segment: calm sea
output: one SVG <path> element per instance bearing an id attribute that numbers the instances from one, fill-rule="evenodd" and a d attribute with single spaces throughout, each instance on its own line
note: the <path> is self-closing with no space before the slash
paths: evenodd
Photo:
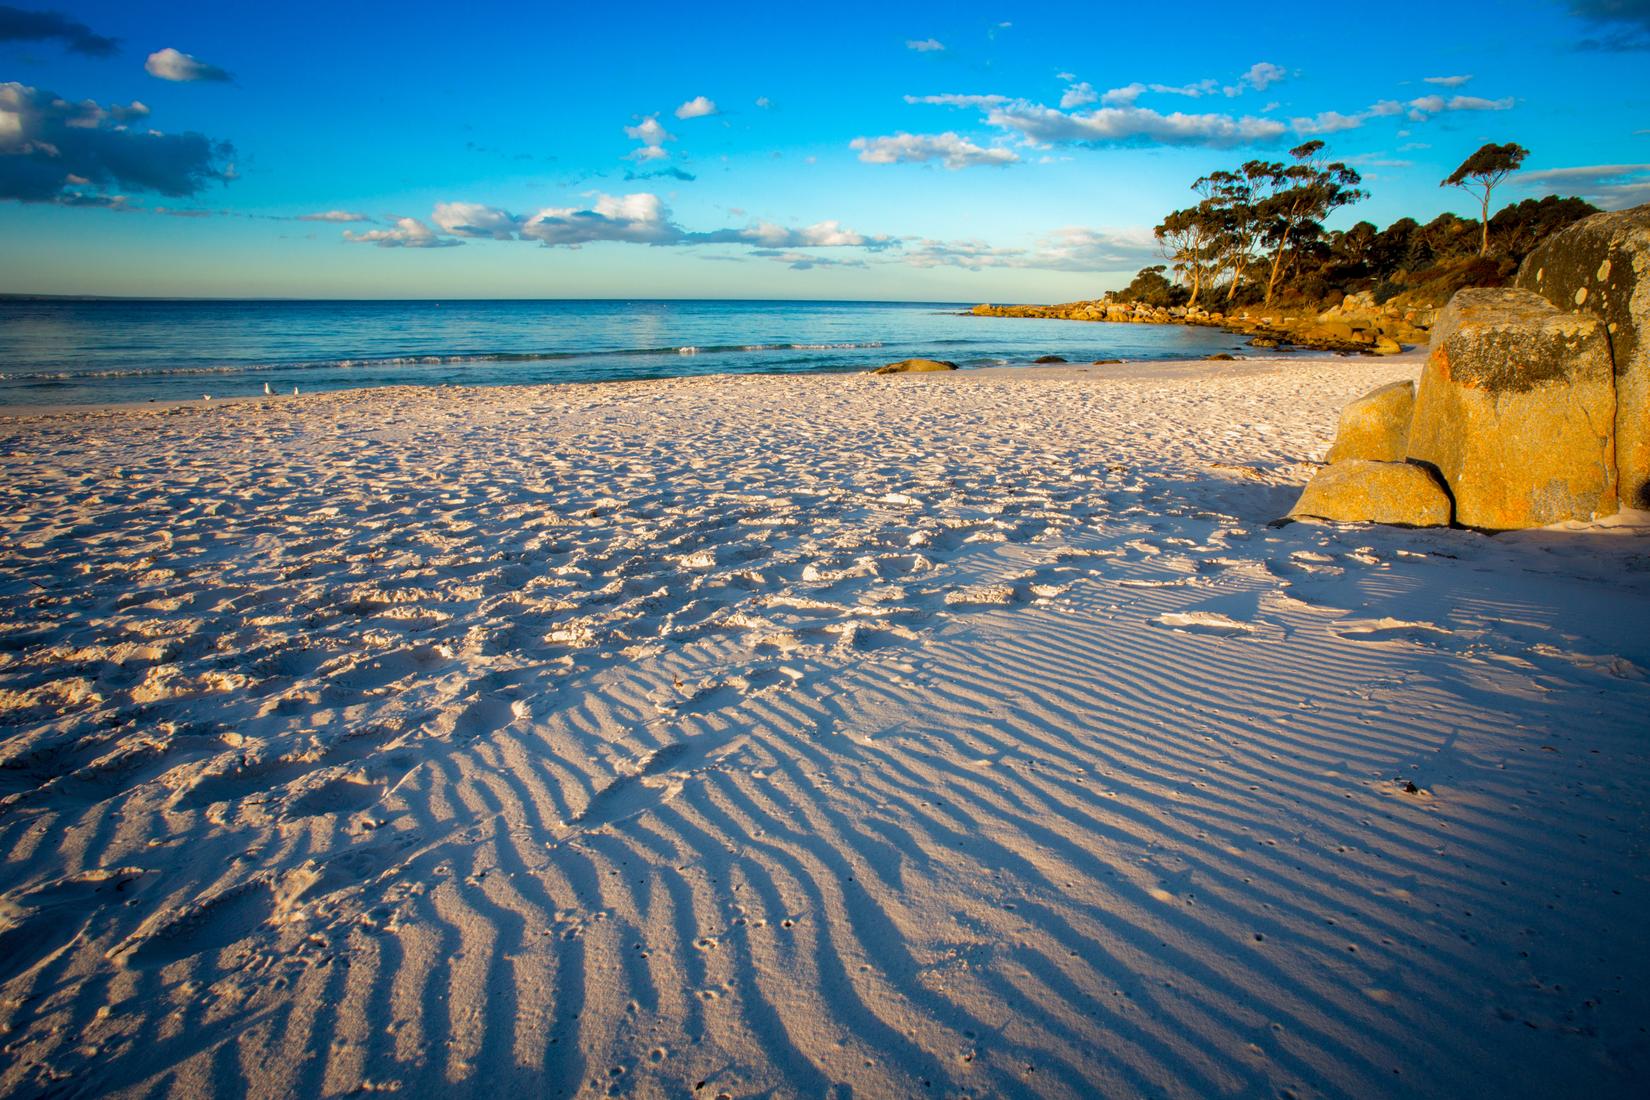
<path id="1" fill-rule="evenodd" d="M 966 316 L 970 304 L 642 300 L 638 301 L 60 301 L 0 300 L 0 405 L 138 401 L 260 394 L 266 383 L 278 393 L 407 384 L 485 385 L 651 378 L 700 374 L 856 371 L 914 356 L 953 360 L 963 367 L 1026 363 L 1052 353 L 1072 361 L 1194 358 L 1236 346 L 1236 337 L 1208 329 Z"/>

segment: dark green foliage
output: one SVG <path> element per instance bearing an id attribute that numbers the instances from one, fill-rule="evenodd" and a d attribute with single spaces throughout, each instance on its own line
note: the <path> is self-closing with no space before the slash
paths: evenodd
<path id="1" fill-rule="evenodd" d="M 1132 282 L 1124 289 L 1108 295 L 1119 301 L 1137 302 L 1160 307 L 1167 307 L 1184 302 L 1189 295 L 1184 289 L 1170 282 L 1163 274 L 1167 269 L 1167 265 L 1156 265 L 1141 269 Z"/>
<path id="2" fill-rule="evenodd" d="M 1542 239 L 1598 209 L 1581 199 L 1551 196 L 1506 206 L 1487 223 L 1444 212 L 1425 224 L 1405 217 L 1382 229 L 1364 220 L 1345 230 L 1326 230 L 1321 222 L 1331 211 L 1364 198 L 1358 174 L 1344 164 L 1321 161 L 1322 142 L 1311 142 L 1291 150 L 1291 162 L 1249 161 L 1236 170 L 1211 173 L 1191 185 L 1202 200 L 1196 207 L 1174 212 L 1158 227 L 1158 238 L 1175 264 L 1175 283 L 1165 277 L 1165 266 L 1144 269 L 1129 286 L 1109 297 L 1158 305 L 1184 304 L 1196 288 L 1196 303 L 1212 310 L 1266 303 L 1322 309 L 1352 294 L 1369 292 L 1380 305 L 1399 297 L 1413 305 L 1440 305 L 1462 286 L 1503 286 Z M 1511 145 L 1481 147 L 1444 183 L 1459 183 L 1484 196 L 1522 161 L 1528 151 Z"/>

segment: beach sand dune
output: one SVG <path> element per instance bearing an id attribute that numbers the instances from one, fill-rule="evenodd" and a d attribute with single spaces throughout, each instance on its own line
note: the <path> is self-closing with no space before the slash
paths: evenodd
<path id="1" fill-rule="evenodd" d="M 1465 531 L 1267 524 L 1291 505 L 1348 398 L 1418 370 L 1409 359 L 1269 361 L 1114 374 L 1072 369 L 895 377 L 723 377 L 524 389 L 393 389 L 186 407 L 11 417 L 0 429 L 0 1092 L 10 1095 L 251 1095 L 1001 1096 L 1633 1096 L 1650 1070 L 1650 955 L 1643 943 L 1650 819 L 1650 543 L 1641 516 L 1493 538 Z"/>

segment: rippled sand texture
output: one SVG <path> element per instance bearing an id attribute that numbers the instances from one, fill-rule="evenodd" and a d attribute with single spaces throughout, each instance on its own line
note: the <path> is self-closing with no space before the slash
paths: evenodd
<path id="1" fill-rule="evenodd" d="M 1133 381 L 1071 370 L 1026 376 L 754 377 L 475 391 L 402 389 L 180 409 L 0 421 L 0 1091 L 15 1095 L 318 1096 L 391 1088 L 414 1096 L 1631 1095 L 1650 1071 L 1649 830 L 1650 537 L 1632 522 L 1510 536 L 1297 525 L 1270 529 L 1326 447 L 1341 402 L 1416 365 L 1335 360 Z"/>

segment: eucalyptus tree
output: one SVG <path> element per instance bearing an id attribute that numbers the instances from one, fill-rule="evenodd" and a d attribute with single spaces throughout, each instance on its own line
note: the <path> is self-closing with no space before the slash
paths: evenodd
<path id="1" fill-rule="evenodd" d="M 1498 144 L 1486 143 L 1463 162 L 1452 174 L 1441 181 L 1440 186 L 1457 186 L 1481 200 L 1481 238 L 1479 255 L 1484 256 L 1488 252 L 1490 221 L 1489 209 L 1492 190 L 1521 166 L 1530 151 L 1515 143 Z"/>
<path id="2" fill-rule="evenodd" d="M 1290 150 L 1291 164 L 1266 164 L 1262 182 L 1269 194 L 1257 207 L 1263 239 L 1274 247 L 1264 301 L 1270 305 L 1288 262 L 1301 247 L 1318 239 L 1323 233 L 1322 221 L 1333 211 L 1367 197 L 1367 193 L 1357 188 L 1361 175 L 1343 162 L 1325 162 L 1319 156 L 1326 144 L 1314 139 Z"/>
<path id="3" fill-rule="evenodd" d="M 1177 273 L 1184 277 L 1190 288 L 1188 307 L 1195 307 L 1201 290 L 1219 267 L 1222 232 L 1222 219 L 1208 201 L 1197 206 L 1170 213 L 1154 230 L 1162 255 L 1173 263 Z"/>

